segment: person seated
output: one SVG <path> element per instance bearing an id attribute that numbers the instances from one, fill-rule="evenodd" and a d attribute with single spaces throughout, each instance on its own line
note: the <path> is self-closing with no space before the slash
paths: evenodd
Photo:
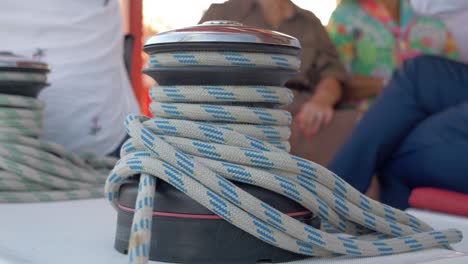
<path id="1" fill-rule="evenodd" d="M 468 194 L 468 183 L 466 179 L 468 168 L 468 65 L 437 56 L 423 55 L 404 62 L 363 117 L 329 166 L 331 170 L 360 191 L 365 192 L 368 188 L 372 177 L 376 172 L 380 181 L 380 201 L 397 208 L 404 209 L 408 207 L 408 198 L 412 189 L 419 187 L 433 187 Z"/>
<path id="2" fill-rule="evenodd" d="M 92 153 L 98 155 L 111 155 L 118 156 L 120 146 L 126 137 L 126 133 L 123 121 L 129 113 L 139 113 L 139 108 L 129 82 L 123 59 L 123 34 L 118 0 L 97 1 L 93 0 L 78 1 L 72 0 L 50 0 L 38 1 L 18 0 L 12 1 L 0 0 L 0 23 L 3 27 L 0 31 L 1 49 L 42 61 L 50 65 L 51 71 L 48 77 L 50 84 L 40 94 L 38 98 L 45 102 L 43 139 L 57 143 L 75 153 Z"/>
<path id="3" fill-rule="evenodd" d="M 392 73 L 404 60 L 422 54 L 435 54 L 454 58 L 458 57 L 456 45 L 445 25 L 439 19 L 417 16 L 413 11 L 408 0 L 342 0 L 333 13 L 327 27 L 330 37 L 336 46 L 342 62 L 346 66 L 351 78 L 347 84 L 347 90 L 350 99 L 354 99 L 355 103 L 359 110 L 365 111 L 374 97 L 379 94 Z"/>
<path id="4" fill-rule="evenodd" d="M 306 135 L 312 135 L 318 132 L 321 126 L 331 122 L 334 112 L 334 107 L 342 97 L 342 82 L 348 78 L 346 72 L 340 61 L 336 51 L 319 19 L 312 13 L 296 6 L 289 0 L 230 0 L 220 4 L 212 4 L 202 17 L 200 23 L 211 20 L 233 20 L 249 26 L 278 31 L 292 36 L 298 39 L 302 47 L 300 57 L 302 62 L 300 73 L 285 85 L 293 89 L 295 94 L 294 102 L 287 108 L 296 117 L 300 127 Z"/>
<path id="5" fill-rule="evenodd" d="M 435 0 L 411 0 L 411 4 L 413 8 L 418 15 L 429 16 L 439 19 L 444 22 L 451 33 L 459 49 L 460 56 L 459 60 L 465 63 L 468 63 L 468 27 L 464 26 L 468 23 L 468 1 L 452 0 L 437 1 Z"/>

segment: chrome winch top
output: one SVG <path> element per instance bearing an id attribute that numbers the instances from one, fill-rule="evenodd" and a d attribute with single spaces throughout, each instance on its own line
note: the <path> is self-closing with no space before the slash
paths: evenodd
<path id="1" fill-rule="evenodd" d="M 145 51 L 153 54 L 153 48 L 159 52 L 174 51 L 174 45 L 179 44 L 191 50 L 201 49 L 206 50 L 215 49 L 219 49 L 221 45 L 227 50 L 237 50 L 241 49 L 243 51 L 254 50 L 260 46 L 263 50 L 267 46 L 271 46 L 273 53 L 275 48 L 283 48 L 283 50 L 274 53 L 283 53 L 285 48 L 291 50 L 287 53 L 297 54 L 301 46 L 297 39 L 288 35 L 275 31 L 251 27 L 234 21 L 218 20 L 220 21 L 208 21 L 195 26 L 172 30 L 160 33 L 149 38 L 145 43 Z"/>

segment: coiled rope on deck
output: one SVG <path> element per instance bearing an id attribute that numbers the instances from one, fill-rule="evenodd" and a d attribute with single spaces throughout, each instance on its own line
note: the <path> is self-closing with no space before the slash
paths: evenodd
<path id="1" fill-rule="evenodd" d="M 129 115 L 125 122 L 130 138 L 121 149 L 122 159 L 118 162 L 106 181 L 105 192 L 109 201 L 117 208 L 120 187 L 128 177 L 141 173 L 129 250 L 130 263 L 144 263 L 148 261 L 150 247 L 151 225 L 156 178 L 164 180 L 227 221 L 265 242 L 293 252 L 310 256 L 328 256 L 337 255 L 370 256 L 391 254 L 445 245 L 461 241 L 462 233 L 454 229 L 435 231 L 427 224 L 409 214 L 367 198 L 326 168 L 312 162 L 287 153 L 291 114 L 276 107 L 292 102 L 291 91 L 281 87 L 255 86 L 195 86 L 177 85 L 154 87 L 150 94 L 153 101 L 150 106 L 154 119 L 138 115 Z M 256 53 L 187 52 L 183 53 L 166 53 L 151 55 L 150 67 L 176 67 L 189 65 L 246 67 L 266 70 L 278 67 L 297 70 L 299 66 L 296 57 Z M 243 182 L 271 190 L 290 198 L 320 217 L 322 221 L 341 233 L 331 233 L 311 227 L 288 216 L 266 204 L 234 185 L 231 181 Z M 269 103 L 270 107 L 252 107 L 256 103 Z"/>
<path id="2" fill-rule="evenodd" d="M 42 130 L 43 103 L 36 99 L 28 97 L 13 95 L 0 94 L 0 203 L 23 202 L 33 202 L 67 200 L 103 197 L 103 189 L 106 175 L 115 163 L 114 159 L 89 155 L 86 159 L 69 152 L 60 145 L 43 141 L 38 139 Z"/>

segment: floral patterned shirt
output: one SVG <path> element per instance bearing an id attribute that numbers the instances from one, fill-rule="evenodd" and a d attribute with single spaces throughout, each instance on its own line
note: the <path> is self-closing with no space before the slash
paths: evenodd
<path id="1" fill-rule="evenodd" d="M 405 0 L 400 0 L 400 20 L 398 24 L 381 4 L 376 0 L 343 0 L 333 13 L 327 28 L 330 36 L 336 46 L 342 61 L 350 74 L 378 77 L 388 79 L 396 68 L 406 59 L 422 54 L 437 54 L 452 58 L 459 58 L 456 45 L 445 25 L 435 18 L 425 17 L 415 15 L 409 2 Z"/>

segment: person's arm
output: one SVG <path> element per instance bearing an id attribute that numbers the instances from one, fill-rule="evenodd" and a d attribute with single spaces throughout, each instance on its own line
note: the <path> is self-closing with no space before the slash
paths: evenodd
<path id="1" fill-rule="evenodd" d="M 353 75 L 346 84 L 346 91 L 347 91 L 345 96 L 347 100 L 359 100 L 368 98 L 379 94 L 383 88 L 385 84 L 385 79 L 376 77 L 365 76 L 361 75 Z"/>
<path id="2" fill-rule="evenodd" d="M 322 79 L 318 85 L 317 84 L 316 90 L 314 94 L 315 95 L 311 97 L 311 101 L 321 102 L 322 103 L 328 105 L 333 106 L 341 99 L 342 95 L 341 83 L 336 78 L 332 77 L 327 77 L 323 79 Z"/>
<path id="3" fill-rule="evenodd" d="M 317 42 L 319 55 L 315 62 L 317 67 L 311 69 L 320 72 L 320 80 L 315 89 L 314 95 L 303 105 L 297 117 L 298 125 L 303 131 L 306 136 L 311 136 L 317 133 L 322 125 L 326 125 L 332 120 L 334 112 L 334 107 L 341 99 L 343 94 L 342 85 L 346 81 L 348 76 L 337 51 L 320 21 L 316 18 L 314 25 L 315 34 L 317 34 Z"/>
<path id="4" fill-rule="evenodd" d="M 297 121 L 299 126 L 305 135 L 308 137 L 312 136 L 318 132 L 321 126 L 330 123 L 333 117 L 335 104 L 339 101 L 342 96 L 342 90 L 341 83 L 336 78 L 328 77 L 321 80 L 317 86 L 314 95 L 305 103 L 303 105 L 297 116 Z"/>

